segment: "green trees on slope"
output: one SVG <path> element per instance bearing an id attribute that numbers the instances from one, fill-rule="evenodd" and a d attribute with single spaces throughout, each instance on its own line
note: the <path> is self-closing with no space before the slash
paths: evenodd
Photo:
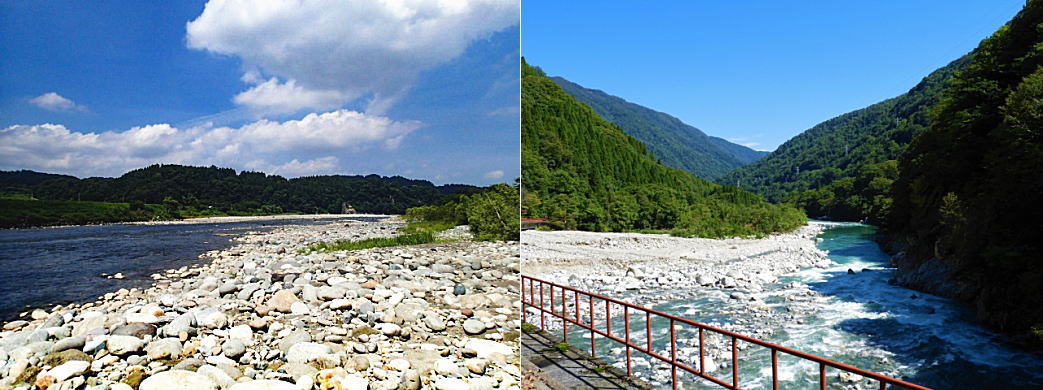
<path id="1" fill-rule="evenodd" d="M 751 163 L 768 153 L 753 150 L 716 137 L 712 137 L 672 116 L 627 101 L 599 90 L 588 89 L 558 76 L 550 79 L 563 88 L 566 93 L 592 109 L 601 117 L 620 128 L 625 133 L 642 142 L 662 165 L 684 170 L 699 177 L 712 180 L 736 168 Z"/>
<path id="2" fill-rule="evenodd" d="M 970 56 L 965 56 L 933 72 L 905 94 L 825 121 L 789 140 L 767 156 L 749 165 L 737 169 L 716 180 L 723 184 L 740 183 L 741 187 L 764 196 L 773 201 L 790 201 L 803 208 L 809 216 L 854 221 L 868 217 L 871 222 L 879 224 L 885 223 L 892 202 L 888 183 L 897 179 L 897 160 L 914 137 L 924 132 L 931 124 L 931 110 L 941 98 L 942 92 L 954 75 L 969 64 Z"/>
<path id="3" fill-rule="evenodd" d="M 795 228 L 805 221 L 804 214 L 789 206 L 769 204 L 760 197 L 732 187 L 720 186 L 658 163 L 640 143 L 600 117 L 592 110 L 567 94 L 540 70 L 523 63 L 522 96 L 522 210 L 524 216 L 549 218 L 569 228 L 600 231 L 613 230 L 672 229 L 678 234 L 713 237 L 762 234 Z"/>
<path id="4" fill-rule="evenodd" d="M 1043 248 L 1043 208 L 1039 205 L 1043 190 L 1043 31 L 1039 27 L 1043 21 L 1043 1 L 1031 0 L 1015 18 L 978 46 L 968 67 L 955 78 L 937 108 L 934 122 L 929 129 L 913 141 L 900 164 L 901 173 L 894 187 L 894 206 L 889 230 L 894 233 L 900 246 L 909 245 L 901 269 L 911 271 L 933 259 L 951 270 L 945 277 L 971 287 L 961 290 L 958 298 L 974 301 L 979 318 L 998 328 L 1027 333 L 1034 328 L 1038 342 L 1043 342 L 1043 262 L 1039 261 Z"/>

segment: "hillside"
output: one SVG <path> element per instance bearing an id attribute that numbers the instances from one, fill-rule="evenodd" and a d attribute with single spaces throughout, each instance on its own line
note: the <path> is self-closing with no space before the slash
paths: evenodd
<path id="1" fill-rule="evenodd" d="M 717 137 L 712 137 L 672 116 L 627 101 L 599 90 L 586 88 L 561 77 L 550 78 L 576 100 L 588 106 L 604 119 L 616 125 L 625 133 L 643 143 L 659 162 L 667 166 L 683 170 L 705 179 L 714 179 L 736 168 L 750 163 L 767 154 L 728 141 Z"/>
<path id="2" fill-rule="evenodd" d="M 1043 346 L 1043 239 L 1043 207 L 1039 204 L 1043 188 L 1043 48 L 1043 1 L 1032 0 L 1009 22 L 977 47 L 966 69 L 954 78 L 935 111 L 936 117 L 929 129 L 915 139 L 899 163 L 900 175 L 894 186 L 894 205 L 888 229 L 893 249 L 903 251 L 896 256 L 898 283 L 973 303 L 978 318 L 990 326 L 1024 336 Z"/>
<path id="3" fill-rule="evenodd" d="M 805 221 L 804 215 L 792 207 L 769 204 L 760 197 L 731 186 L 721 186 L 657 162 L 642 143 L 599 116 L 595 111 L 569 95 L 537 68 L 529 66 L 522 62 L 522 212 L 524 217 L 546 217 L 568 228 L 601 231 L 617 231 L 643 229 L 673 229 L 676 234 L 715 237 L 742 235 L 761 235 L 776 231 L 791 230 Z"/>
<path id="4" fill-rule="evenodd" d="M 773 201 L 790 201 L 805 209 L 808 216 L 853 221 L 868 217 L 872 223 L 883 223 L 891 207 L 890 186 L 897 177 L 897 160 L 915 136 L 924 132 L 931 124 L 931 110 L 941 98 L 942 92 L 954 75 L 967 66 L 970 56 L 965 56 L 933 72 L 904 94 L 825 121 L 794 137 L 760 160 L 717 178 L 719 183 L 738 184 L 744 189 L 763 195 Z"/>
<path id="5" fill-rule="evenodd" d="M 0 172 L 0 183 L 4 186 L 6 195 L 30 195 L 39 200 L 84 201 L 137 204 L 163 204 L 187 215 L 238 215 L 284 213 L 341 213 L 343 202 L 353 206 L 357 212 L 399 214 L 404 213 L 407 208 L 436 203 L 445 196 L 457 192 L 474 190 L 474 186 L 458 185 L 436 186 L 427 181 L 374 175 L 362 176 L 318 176 L 289 179 L 257 172 L 237 172 L 230 168 L 182 166 L 178 165 L 154 165 L 128 172 L 117 178 L 89 178 L 81 179 L 70 176 L 44 174 L 28 171 Z"/>

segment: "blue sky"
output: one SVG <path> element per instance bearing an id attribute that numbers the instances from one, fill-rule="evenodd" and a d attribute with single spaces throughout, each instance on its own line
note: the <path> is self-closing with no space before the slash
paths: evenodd
<path id="1" fill-rule="evenodd" d="M 1023 0 L 955 1 L 818 1 L 680 1 L 656 2 L 592 1 L 527 1 L 523 3 L 522 56 L 545 71 L 677 117 L 707 133 L 762 150 L 771 150 L 795 135 L 827 119 L 906 92 L 927 74 L 970 51 L 1022 8 Z"/>
<path id="2" fill-rule="evenodd" d="M 99 1 L 88 7 L 64 1 L 0 2 L 0 160 L 0 170 L 28 169 L 81 176 L 112 176 L 153 163 L 210 164 L 291 176 L 320 174 L 367 174 L 400 175 L 443 183 L 487 184 L 512 181 L 518 174 L 518 0 L 476 0 L 441 4 L 433 0 L 410 0 L 396 5 L 318 0 L 295 6 L 289 1 L 210 0 L 204 1 L 150 2 Z"/>

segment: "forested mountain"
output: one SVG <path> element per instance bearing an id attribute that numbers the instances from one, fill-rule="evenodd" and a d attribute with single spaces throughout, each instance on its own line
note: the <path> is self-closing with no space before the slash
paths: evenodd
<path id="1" fill-rule="evenodd" d="M 721 176 L 717 182 L 731 184 L 739 183 L 742 188 L 763 195 L 773 201 L 790 201 L 803 208 L 809 216 L 845 220 L 860 220 L 867 217 L 872 223 L 882 224 L 892 206 L 890 188 L 898 173 L 897 160 L 915 136 L 923 132 L 930 126 L 932 109 L 942 97 L 942 92 L 956 73 L 967 66 L 970 60 L 969 55 L 956 60 L 932 73 L 903 95 L 827 120 L 794 137 L 760 160 Z"/>
<path id="2" fill-rule="evenodd" d="M 260 212 L 341 213 L 343 203 L 348 203 L 359 212 L 400 214 L 410 207 L 432 204 L 451 193 L 471 190 L 474 186 L 458 185 L 434 186 L 431 182 L 400 177 L 364 176 L 318 176 L 289 179 L 257 172 L 238 172 L 229 168 L 181 166 L 177 165 L 154 165 L 126 173 L 118 178 L 92 178 L 80 179 L 70 176 L 44 174 L 28 171 L 0 172 L 0 184 L 7 195 L 20 193 L 44 200 L 73 200 L 127 203 L 164 204 L 201 211 L 212 210 L 224 213 Z"/>
<path id="3" fill-rule="evenodd" d="M 674 229 L 676 234 L 714 237 L 763 234 L 792 229 L 802 224 L 806 219 L 800 211 L 788 206 L 769 204 L 761 197 L 730 186 L 721 186 L 658 163 L 641 142 L 599 116 L 595 111 L 569 95 L 537 68 L 529 66 L 522 61 L 522 212 L 525 217 L 546 217 L 569 228 L 595 230 Z"/>
<path id="4" fill-rule="evenodd" d="M 712 137 L 672 116 L 627 101 L 599 90 L 586 88 L 560 77 L 550 78 L 575 99 L 591 108 L 604 119 L 616 125 L 625 133 L 642 142 L 661 164 L 671 167 L 684 170 L 694 175 L 707 179 L 714 179 L 736 168 L 750 163 L 767 154 L 728 141 L 717 137 Z"/>
<path id="5" fill-rule="evenodd" d="M 894 249 L 905 251 L 896 256 L 899 283 L 972 302 L 980 319 L 995 327 L 1027 336 L 1043 346 L 1043 205 L 1043 47 L 1043 1 L 1029 0 L 1023 10 L 975 49 L 969 65 L 955 77 L 935 111 L 936 117 L 928 130 L 913 140 L 899 165 L 900 175 L 894 186 L 894 205 L 888 230 L 894 235 Z"/>

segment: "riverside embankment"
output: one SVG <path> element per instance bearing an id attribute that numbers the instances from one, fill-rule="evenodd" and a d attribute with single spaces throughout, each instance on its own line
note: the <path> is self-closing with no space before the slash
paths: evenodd
<path id="1" fill-rule="evenodd" d="M 457 241 L 406 247 L 380 248 L 359 251 L 305 254 L 299 251 L 314 242 L 392 236 L 401 222 L 338 222 L 282 227 L 234 238 L 234 246 L 202 254 L 199 264 L 152 274 L 155 283 L 146 288 L 121 289 L 89 302 L 32 311 L 31 318 L 4 323 L 0 338 L 0 388 L 54 388 L 121 389 L 232 388 L 236 390 L 336 388 L 348 389 L 487 388 L 514 388 L 518 386 L 517 243 Z"/>
<path id="2" fill-rule="evenodd" d="M 865 225 L 813 222 L 795 232 L 758 239 L 709 240 L 623 233 L 552 232 L 523 232 L 522 254 L 526 274 L 635 303 L 796 349 L 935 388 L 1023 388 L 1043 385 L 1043 358 L 1011 348 L 1002 336 L 977 325 L 961 303 L 888 284 L 895 274 L 887 256 L 872 240 L 873 228 Z M 740 342 L 740 385 L 745 388 L 770 387 L 770 361 L 765 352 Z M 731 344 L 726 338 L 707 337 L 708 357 L 706 367 L 713 375 L 730 379 Z M 784 381 L 802 387 L 817 384 L 817 365 L 783 359 L 779 370 Z M 669 386 L 670 369 L 634 353 L 637 377 L 655 384 Z M 697 367 L 699 342 L 693 331 L 678 331 L 679 359 Z M 840 388 L 872 388 L 875 384 L 854 376 L 831 371 L 829 381 Z M 602 358 L 625 368 L 625 349 L 599 337 L 599 351 L 607 352 Z M 653 325 L 654 348 L 669 357 L 667 324 Z M 569 339 L 576 345 L 589 345 L 589 334 L 573 327 Z M 685 388 L 716 388 L 692 376 L 681 376 Z M 613 329 L 623 329 L 622 318 L 613 317 Z M 644 329 L 644 319 L 632 323 L 631 328 Z M 644 343 L 643 334 L 631 335 Z"/>

